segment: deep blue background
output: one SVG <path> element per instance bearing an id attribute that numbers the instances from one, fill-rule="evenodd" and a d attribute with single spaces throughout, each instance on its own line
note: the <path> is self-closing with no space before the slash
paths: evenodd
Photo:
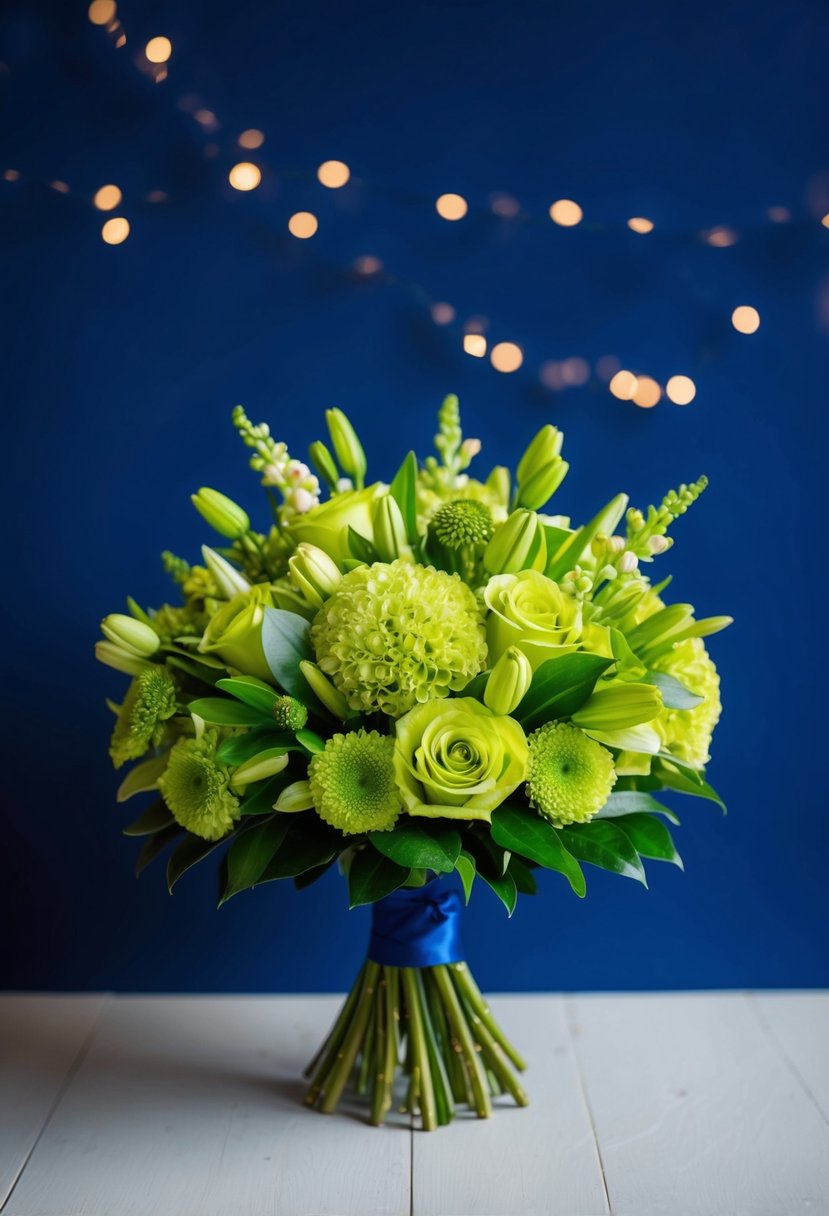
<path id="1" fill-rule="evenodd" d="M 673 592 L 705 614 L 731 612 L 738 623 L 710 644 L 723 676 L 726 708 L 709 775 L 731 804 L 726 820 L 702 803 L 685 802 L 679 841 L 688 873 L 651 864 L 651 891 L 591 869 L 586 902 L 547 874 L 538 900 L 522 900 L 512 923 L 486 889 L 476 891 L 466 930 L 470 959 L 488 989 L 813 985 L 829 983 L 825 935 L 827 828 L 825 753 L 826 400 L 829 234 L 817 221 L 829 208 L 826 118 L 829 14 L 825 3 L 485 3 L 121 3 L 129 44 L 122 51 L 73 4 L 5 4 L 2 19 L 2 168 L 17 168 L 21 181 L 0 183 L 3 420 L 9 430 L 2 585 L 5 827 L 3 838 L 2 980 L 9 986 L 180 990 L 337 989 L 347 985 L 365 947 L 366 913 L 347 914 L 343 885 L 334 874 L 303 895 L 282 883 L 240 897 L 216 913 L 212 868 L 188 875 L 169 899 L 160 868 L 134 881 L 135 846 L 118 831 L 134 809 L 115 806 L 105 696 L 121 697 L 123 679 L 91 661 L 98 620 L 130 594 L 156 605 L 168 591 L 156 557 L 164 546 L 193 557 L 205 534 L 187 499 L 193 487 L 215 484 L 264 516 L 260 492 L 228 423 L 237 400 L 302 453 L 331 403 L 345 407 L 364 436 L 374 476 L 389 476 L 409 445 L 427 451 L 443 393 L 459 392 L 468 432 L 484 440 L 483 463 L 514 462 L 531 433 L 546 420 L 563 427 L 572 471 L 555 505 L 581 519 L 622 488 L 641 506 L 706 470 L 712 488 L 676 529 L 677 546 L 659 568 L 676 572 Z M 643 411 L 615 400 L 599 382 L 553 394 L 537 384 L 544 360 L 608 355 L 661 379 L 683 371 L 699 384 L 694 405 Z M 460 327 L 441 331 L 428 320 L 429 299 L 490 319 L 490 338 L 519 340 L 527 355 L 521 373 L 506 377 L 460 351 Z M 252 125 L 266 131 L 263 187 L 243 196 L 226 185 L 237 132 Z M 122 247 L 105 247 L 89 197 L 106 181 L 121 185 L 133 233 Z M 175 48 L 168 81 L 154 86 L 130 58 L 154 34 L 168 34 Z M 331 156 L 346 160 L 359 180 L 334 193 L 313 181 L 315 165 Z M 447 189 L 463 192 L 474 211 L 462 225 L 440 222 L 429 201 Z M 545 219 L 550 200 L 563 195 L 583 203 L 586 224 L 567 232 Z M 301 243 L 286 235 L 287 216 L 307 206 L 321 217 L 318 237 Z M 191 94 L 216 113 L 221 129 L 206 136 L 176 102 Z M 728 317 L 738 303 L 758 306 L 763 326 L 752 338 L 735 334 Z M 486 213 L 492 190 L 515 194 L 527 218 L 509 222 Z M 710 249 L 697 233 L 726 222 L 742 236 L 732 249 Z M 382 258 L 389 274 L 359 283 L 347 268 L 364 253 Z M 658 224 L 650 238 L 627 233 L 623 220 L 642 213 Z M 788 206 L 792 223 L 770 224 L 768 207 Z M 164 205 L 141 201 L 151 189 L 169 193 Z M 68 197 L 47 188 L 53 178 L 72 186 Z"/>

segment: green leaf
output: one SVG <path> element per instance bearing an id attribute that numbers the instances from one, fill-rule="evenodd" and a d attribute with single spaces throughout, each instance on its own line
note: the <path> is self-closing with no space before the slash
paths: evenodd
<path id="1" fill-rule="evenodd" d="M 265 749 L 282 748 L 286 751 L 301 750 L 291 733 L 278 731 L 274 728 L 270 730 L 266 729 L 253 730 L 227 739 L 216 750 L 216 760 L 220 763 L 234 766 L 242 764 Z"/>
<path id="2" fill-rule="evenodd" d="M 636 880 L 647 886 L 644 868 L 637 852 L 623 832 L 612 822 L 605 820 L 596 820 L 577 826 L 559 829 L 558 833 L 569 852 L 582 861 Z"/>
<path id="3" fill-rule="evenodd" d="M 271 714 L 279 695 L 268 685 L 254 677 L 247 676 L 219 679 L 216 686 L 267 717 Z"/>
<path id="4" fill-rule="evenodd" d="M 263 724 L 264 716 L 262 712 L 228 698 L 202 698 L 190 702 L 187 707 L 188 711 L 199 716 L 207 723 L 212 725 L 255 726 Z"/>
<path id="5" fill-rule="evenodd" d="M 155 756 L 136 765 L 125 777 L 118 789 L 116 797 L 118 802 L 124 802 L 136 794 L 156 788 L 158 779 L 164 771 L 167 764 L 169 753 L 165 753 L 160 756 Z"/>
<path id="6" fill-rule="evenodd" d="M 479 870 L 478 872 L 483 880 L 493 891 L 501 901 L 506 909 L 510 918 L 515 910 L 518 895 L 516 882 L 512 874 L 509 870 L 504 874 L 500 876 L 485 873 Z"/>
<path id="7" fill-rule="evenodd" d="M 503 805 L 492 812 L 492 837 L 498 844 L 546 868 L 554 870 L 564 875 L 577 895 L 583 897 L 586 892 L 586 884 L 581 868 L 554 828 L 535 811 Z"/>
<path id="8" fill-rule="evenodd" d="M 531 687 L 519 705 L 514 715 L 527 730 L 534 729 L 552 719 L 568 717 L 575 712 L 587 701 L 598 679 L 612 663 L 613 659 L 582 652 L 574 652 L 544 661 L 534 674 Z"/>
<path id="9" fill-rule="evenodd" d="M 276 815 L 238 835 L 227 855 L 227 883 L 220 904 L 225 902 L 238 893 L 255 885 L 281 845 L 288 831 L 288 823 L 284 817 Z"/>
<path id="10" fill-rule="evenodd" d="M 137 878 L 149 864 L 176 838 L 184 831 L 178 824 L 174 823 L 169 826 L 155 833 L 147 838 L 137 860 L 135 872 Z"/>
<path id="11" fill-rule="evenodd" d="M 417 459 L 414 452 L 410 451 L 405 458 L 390 485 L 389 492 L 396 502 L 400 509 L 406 529 L 407 538 L 410 544 L 414 544 L 418 541 L 416 502 L 417 468 Z"/>
<path id="12" fill-rule="evenodd" d="M 662 750 L 656 753 L 660 761 L 678 770 L 686 776 L 691 783 L 698 785 L 703 782 L 703 778 L 698 769 L 683 759 L 677 757 L 670 752 Z"/>
<path id="13" fill-rule="evenodd" d="M 348 871 L 349 901 L 350 909 L 375 902 L 400 887 L 409 877 L 409 868 L 398 865 L 387 857 L 370 848 L 356 852 Z"/>
<path id="14" fill-rule="evenodd" d="M 616 818 L 636 813 L 661 814 L 675 824 L 679 824 L 679 819 L 671 809 L 660 803 L 649 794 L 641 791 L 631 790 L 612 793 L 605 804 L 596 814 L 595 819 L 605 819 Z"/>
<path id="15" fill-rule="evenodd" d="M 377 560 L 378 556 L 373 544 L 362 536 L 350 525 L 348 527 L 348 541 L 349 549 L 354 558 L 361 563 L 371 564 Z"/>
<path id="16" fill-rule="evenodd" d="M 321 867 L 325 867 L 342 851 L 344 844 L 341 834 L 321 823 L 315 813 L 303 813 L 283 817 L 292 824 L 292 828 L 279 851 L 265 870 L 260 881 L 265 882 L 295 877 Z M 298 818 L 306 821 L 298 828 L 294 827 Z"/>
<path id="17" fill-rule="evenodd" d="M 630 814 L 614 821 L 615 825 L 623 832 L 640 855 L 652 859 L 670 862 L 684 869 L 681 857 L 677 851 L 670 833 L 662 821 L 650 814 Z"/>
<path id="18" fill-rule="evenodd" d="M 466 904 L 468 905 L 471 897 L 472 889 L 476 875 L 476 867 L 474 859 L 467 851 L 463 850 L 459 854 L 455 864 L 455 868 L 461 880 L 463 886 Z"/>
<path id="19" fill-rule="evenodd" d="M 242 816 L 254 816 L 273 813 L 273 804 L 289 779 L 281 773 L 274 777 L 268 778 L 246 787 L 245 797 L 241 804 L 240 811 Z"/>
<path id="20" fill-rule="evenodd" d="M 321 878 L 329 869 L 333 863 L 334 858 L 330 858 L 329 861 L 306 870 L 294 876 L 294 885 L 297 890 L 302 890 L 310 886 Z"/>
<path id="21" fill-rule="evenodd" d="M 483 703 L 483 699 L 485 688 L 491 672 L 487 670 L 481 672 L 470 681 L 457 695 L 461 696 L 474 698 Z"/>
<path id="22" fill-rule="evenodd" d="M 663 786 L 675 791 L 709 800 L 719 805 L 724 814 L 728 812 L 723 800 L 708 782 L 701 778 L 697 781 L 690 780 L 684 772 L 661 766 L 656 776 Z"/>
<path id="23" fill-rule="evenodd" d="M 181 876 L 225 842 L 224 840 L 214 841 L 207 841 L 188 833 L 186 839 L 173 851 L 168 860 L 166 873 L 168 890 L 171 894 L 174 887 Z"/>
<path id="24" fill-rule="evenodd" d="M 536 879 L 530 867 L 516 856 L 512 854 L 508 866 L 508 872 L 513 878 L 516 884 L 517 890 L 520 894 L 533 895 L 537 894 L 538 889 Z"/>
<path id="25" fill-rule="evenodd" d="M 430 869 L 442 873 L 450 873 L 454 870 L 461 846 L 460 835 L 454 829 L 436 824 L 433 828 L 407 817 L 401 820 L 391 832 L 369 832 L 369 839 L 380 853 L 404 867 Z"/>
<path id="26" fill-rule="evenodd" d="M 135 820 L 121 831 L 128 836 L 139 836 L 150 835 L 165 828 L 174 822 L 174 818 L 171 812 L 162 799 L 157 799 Z"/>
<path id="27" fill-rule="evenodd" d="M 166 658 L 167 665 L 178 669 L 208 685 L 215 685 L 220 673 L 210 667 L 188 658 L 184 658 L 173 654 L 168 654 Z"/>
<path id="28" fill-rule="evenodd" d="M 297 731 L 295 735 L 296 739 L 301 745 L 303 749 L 313 754 L 319 754 L 325 749 L 325 741 L 318 733 L 306 728 Z"/>
<path id="29" fill-rule="evenodd" d="M 513 914 L 517 901 L 517 886 L 514 878 L 508 870 L 511 854 L 509 850 L 500 846 L 489 836 L 469 833 L 466 838 L 471 853 L 474 859 L 477 873 L 499 898 L 507 910 L 509 917 Z"/>
<path id="30" fill-rule="evenodd" d="M 705 698 L 694 693 L 679 681 L 666 673 L 652 671 L 647 673 L 643 682 L 654 685 L 660 690 L 664 706 L 669 709 L 677 709 L 681 710 L 690 709 L 703 702 Z"/>
<path id="31" fill-rule="evenodd" d="M 300 662 L 304 660 L 313 661 L 314 657 L 310 641 L 310 623 L 303 617 L 286 610 L 267 607 L 262 628 L 262 644 L 267 664 L 280 687 L 307 705 L 317 703 L 299 668 Z"/>

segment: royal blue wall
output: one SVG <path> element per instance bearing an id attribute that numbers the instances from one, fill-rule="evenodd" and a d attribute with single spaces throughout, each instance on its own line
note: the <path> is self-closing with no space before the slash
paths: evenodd
<path id="1" fill-rule="evenodd" d="M 188 875 L 170 899 L 160 869 L 134 880 L 135 845 L 119 834 L 131 811 L 115 806 L 105 696 L 120 697 L 123 679 L 91 660 L 99 618 L 130 594 L 155 605 L 168 591 L 156 557 L 163 547 L 194 556 L 205 534 L 187 499 L 194 486 L 214 484 L 261 513 L 260 491 L 228 424 L 238 400 L 301 453 L 331 403 L 345 407 L 365 439 L 373 476 L 388 476 L 411 444 L 426 452 L 441 395 L 459 392 L 468 433 L 482 437 L 486 461 L 513 462 L 541 422 L 562 426 L 572 471 L 556 503 L 580 519 L 623 488 L 641 505 L 705 470 L 712 488 L 676 529 L 677 546 L 659 568 L 675 572 L 674 592 L 706 614 L 732 612 L 737 625 L 710 643 L 724 680 L 725 711 L 709 776 L 730 802 L 730 815 L 687 801 L 678 838 L 687 873 L 651 864 L 651 891 L 591 869 L 584 903 L 551 874 L 510 923 L 488 890 L 476 891 L 466 931 L 470 958 L 488 989 L 816 985 L 829 983 L 825 933 L 827 830 L 824 701 L 826 357 L 829 234 L 815 218 L 829 209 L 825 123 L 829 14 L 821 0 L 780 3 L 387 4 L 121 3 L 129 44 L 118 51 L 74 3 L 5 4 L 1 23 L 2 168 L 18 168 L 21 181 L 0 183 L 3 421 L 9 431 L 2 586 L 4 785 L 2 979 L 7 986 L 152 990 L 315 990 L 343 988 L 362 955 L 367 914 L 348 914 L 342 884 L 334 874 L 303 895 L 282 883 L 239 897 L 217 913 L 211 868 Z M 618 402 L 598 383 L 554 394 L 538 386 L 537 367 L 547 359 L 609 355 L 662 379 L 683 371 L 699 384 L 694 404 L 646 411 Z M 528 362 L 508 377 L 459 352 L 459 331 L 435 328 L 413 283 L 466 316 L 489 316 L 491 338 L 519 340 Z M 455 189 L 484 211 L 491 190 L 514 193 L 532 219 L 512 223 L 477 213 L 458 226 L 438 221 L 428 200 Z M 236 133 L 252 125 L 267 132 L 265 183 L 250 196 L 225 184 Z M 90 194 L 108 180 L 123 187 L 133 235 L 118 249 L 103 245 Z M 154 86 L 133 67 L 130 54 L 159 32 L 174 41 L 169 80 Z M 329 156 L 346 160 L 363 183 L 329 193 L 313 182 L 312 169 Z M 592 222 L 567 233 L 544 218 L 550 200 L 574 196 Z M 286 217 L 305 206 L 320 215 L 319 236 L 304 244 L 286 236 Z M 175 103 L 196 93 L 223 125 L 207 138 Z M 728 319 L 738 303 L 755 304 L 763 318 L 756 336 L 737 336 Z M 363 253 L 382 258 L 390 278 L 356 283 L 347 266 Z M 694 233 L 727 222 L 743 237 L 729 249 L 708 248 Z M 622 221 L 642 213 L 658 224 L 650 238 L 627 233 Z M 791 208 L 791 224 L 769 224 L 771 205 Z M 153 188 L 169 192 L 166 205 L 140 201 Z M 70 183 L 68 197 L 47 189 L 52 178 Z"/>

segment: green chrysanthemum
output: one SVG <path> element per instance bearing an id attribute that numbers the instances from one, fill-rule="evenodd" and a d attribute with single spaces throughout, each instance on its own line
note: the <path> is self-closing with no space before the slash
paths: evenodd
<path id="1" fill-rule="evenodd" d="M 319 666 L 328 675 L 353 710 L 364 712 L 379 710 L 398 718 L 416 704 L 462 689 L 485 665 L 487 652 L 481 612 L 472 592 L 458 576 L 398 560 L 359 567 L 346 575 L 315 617 L 310 633 Z"/>
<path id="2" fill-rule="evenodd" d="M 482 547 L 488 542 L 494 532 L 494 526 L 491 512 L 485 504 L 471 499 L 457 499 L 442 506 L 436 513 L 431 522 L 430 529 L 441 544 L 452 550 L 459 550 L 467 546 Z"/>
<path id="3" fill-rule="evenodd" d="M 282 695 L 276 701 L 272 710 L 272 715 L 278 727 L 283 730 L 294 731 L 300 730 L 306 725 L 308 717 L 307 708 L 297 699 L 289 695 Z"/>
<path id="4" fill-rule="evenodd" d="M 608 750 L 571 723 L 553 722 L 543 726 L 529 735 L 529 757 L 526 790 L 532 804 L 557 827 L 588 821 L 607 801 L 616 779 L 612 755 Z"/>
<path id="5" fill-rule="evenodd" d="M 695 767 L 702 768 L 708 762 L 712 735 L 721 715 L 720 680 L 716 668 L 700 638 L 690 638 L 678 644 L 673 650 L 654 661 L 654 669 L 672 676 L 704 700 L 692 708 L 684 710 L 664 710 L 652 724 L 659 734 L 668 750 Z"/>
<path id="6" fill-rule="evenodd" d="M 109 753 L 116 769 L 128 761 L 140 758 L 150 747 L 158 744 L 162 737 L 166 720 L 174 715 L 176 700 L 176 688 L 174 680 L 165 667 L 154 665 L 145 670 L 133 680 L 120 709 L 110 744 Z"/>
<path id="7" fill-rule="evenodd" d="M 326 744 L 324 751 L 314 756 L 309 765 L 310 786 L 315 808 L 322 819 L 346 834 L 392 830 L 403 805 L 395 781 L 393 759 L 395 746 L 394 739 L 375 731 L 369 732 L 359 730 L 345 735 L 335 734 Z"/>
<path id="8" fill-rule="evenodd" d="M 167 766 L 159 781 L 159 790 L 177 822 L 189 832 L 209 841 L 218 840 L 230 830 L 239 816 L 239 801 L 229 789 L 230 770 L 216 762 L 217 731 L 209 729 L 200 739 L 188 738 L 182 739 L 171 749 Z"/>

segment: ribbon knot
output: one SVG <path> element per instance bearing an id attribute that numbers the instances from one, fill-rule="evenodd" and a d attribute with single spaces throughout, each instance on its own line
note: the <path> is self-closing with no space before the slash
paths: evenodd
<path id="1" fill-rule="evenodd" d="M 464 961 L 459 932 L 462 904 L 459 892 L 442 885 L 437 880 L 417 888 L 400 888 L 372 906 L 372 927 L 368 951 L 369 959 L 382 965 L 400 967 L 429 967 Z"/>

